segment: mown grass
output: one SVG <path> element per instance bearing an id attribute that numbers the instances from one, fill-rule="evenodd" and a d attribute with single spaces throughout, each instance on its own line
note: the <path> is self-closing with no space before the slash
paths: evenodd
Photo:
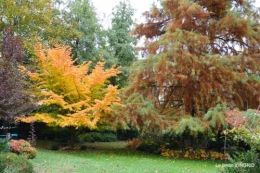
<path id="1" fill-rule="evenodd" d="M 68 150 L 64 151 L 53 151 L 45 149 L 39 149 L 38 154 L 36 158 L 32 160 L 34 167 L 34 171 L 37 173 L 146 173 L 182 173 L 213 173 L 218 172 L 217 164 L 222 163 L 217 161 L 195 160 L 176 159 L 160 157 L 162 156 L 153 155 L 128 149 L 125 146 L 125 142 L 112 142 L 108 143 L 104 142 L 100 142 L 96 143 L 85 143 L 88 149 L 84 151 L 72 151 Z"/>

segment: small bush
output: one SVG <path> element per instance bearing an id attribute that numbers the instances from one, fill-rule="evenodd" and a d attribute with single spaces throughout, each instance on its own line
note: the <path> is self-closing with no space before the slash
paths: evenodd
<path id="1" fill-rule="evenodd" d="M 81 145 L 80 148 L 80 150 L 86 150 L 87 148 L 87 146 L 85 145 Z"/>
<path id="2" fill-rule="evenodd" d="M 77 137 L 77 141 L 80 142 L 95 142 L 94 138 L 92 137 L 90 133 L 84 133 L 86 134 L 82 134 Z"/>
<path id="3" fill-rule="evenodd" d="M 142 142 L 137 148 L 137 150 L 146 152 L 154 154 L 160 154 L 160 152 L 159 147 L 160 149 L 160 144 L 154 143 L 149 143 L 142 141 Z"/>
<path id="4" fill-rule="evenodd" d="M 51 146 L 51 150 L 59 150 L 59 146 L 55 144 Z"/>
<path id="5" fill-rule="evenodd" d="M 102 134 L 101 142 L 112 142 L 117 141 L 117 136 L 115 134 L 111 133 L 106 133 Z"/>
<path id="6" fill-rule="evenodd" d="M 161 134 L 156 132 L 146 132 L 148 133 L 144 133 L 139 136 L 139 139 L 143 142 L 138 146 L 137 150 L 138 150 L 151 153 L 154 154 L 160 154 L 160 153 L 159 149 L 162 144 L 163 141 L 162 140 L 163 138 Z"/>
<path id="7" fill-rule="evenodd" d="M 12 153 L 2 153 L 4 154 L 0 154 L 0 169 L 3 173 L 7 172 L 14 173 L 32 173 L 33 171 L 33 166 L 32 164 L 26 157 L 22 156 Z"/>
<path id="8" fill-rule="evenodd" d="M 55 135 L 58 140 L 62 142 L 66 142 L 70 140 L 70 134 L 69 136 L 70 133 L 68 128 L 63 128 L 57 127 L 55 130 Z"/>
<path id="9" fill-rule="evenodd" d="M 8 142 L 9 140 L 5 138 L 0 138 L 0 153 L 5 153 L 10 151 L 10 146 L 9 148 Z"/>
<path id="10" fill-rule="evenodd" d="M 31 147 L 31 148 L 24 151 L 23 151 L 21 155 L 25 156 L 26 158 L 31 159 L 35 158 L 37 155 L 37 150 L 33 147 Z"/>
<path id="11" fill-rule="evenodd" d="M 168 149 L 163 146 L 161 146 L 159 150 L 160 152 L 161 150 L 161 155 L 165 157 L 181 158 L 192 159 L 202 159 L 219 160 L 226 160 L 228 156 L 229 155 L 225 154 L 215 151 L 206 151 L 203 149 L 199 149 L 193 150 L 193 148 L 189 148 L 186 150 L 174 150 Z"/>
<path id="12" fill-rule="evenodd" d="M 100 141 L 98 142 L 102 141 L 102 134 L 98 132 L 92 132 L 90 133 L 89 133 L 94 140 L 95 141 Z"/>
<path id="13" fill-rule="evenodd" d="M 101 142 L 112 142 L 117 141 L 117 136 L 115 134 L 111 133 L 103 133 L 95 132 L 91 132 L 89 133 L 85 133 L 78 136 L 77 139 L 78 142 L 96 142 L 94 141 Z"/>
<path id="14" fill-rule="evenodd" d="M 15 153 L 19 155 L 22 155 L 29 159 L 31 159 L 35 158 L 37 154 L 37 150 L 33 147 L 32 147 L 30 143 L 22 139 L 18 140 L 11 140 L 8 144 L 10 147 L 11 152 Z"/>
<path id="15" fill-rule="evenodd" d="M 131 129 L 125 130 L 124 130 L 120 129 L 122 130 L 117 130 L 117 136 L 119 140 L 128 140 L 133 139 L 138 137 L 138 131 L 136 130 Z"/>

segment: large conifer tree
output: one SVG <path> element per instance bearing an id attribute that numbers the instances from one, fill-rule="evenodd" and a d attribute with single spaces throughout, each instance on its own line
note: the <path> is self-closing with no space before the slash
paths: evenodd
<path id="1" fill-rule="evenodd" d="M 129 122 L 140 129 L 145 130 L 148 128 L 173 131 L 177 133 L 189 132 L 190 134 L 194 135 L 207 129 L 222 130 L 225 125 L 225 112 L 228 107 L 236 107 L 243 110 L 250 108 L 256 108 L 260 89 L 260 80 L 259 76 L 260 60 L 260 20 L 259 9 L 255 8 L 253 2 L 248 0 L 161 0 L 162 9 L 155 6 L 149 12 L 145 12 L 146 22 L 137 26 L 133 32 L 138 38 L 145 37 L 146 39 L 143 50 L 146 55 L 145 59 L 137 63 L 133 72 L 130 78 L 131 84 L 126 91 L 127 105 L 123 115 L 128 115 Z"/>
<path id="2" fill-rule="evenodd" d="M 128 68 L 131 64 L 132 65 L 135 60 L 137 60 L 137 53 L 133 46 L 135 46 L 137 42 L 136 38 L 129 34 L 134 25 L 134 21 L 132 18 L 134 14 L 134 10 L 131 5 L 129 1 L 123 1 L 125 2 L 120 2 L 113 10 L 112 15 L 111 28 L 108 29 L 108 44 L 109 44 L 108 48 L 112 55 L 111 59 L 114 59 L 114 63 L 118 66 L 121 67 L 122 74 L 119 74 L 116 78 L 112 78 L 111 83 L 115 85 L 119 85 L 121 88 L 127 85 L 127 79 L 129 75 Z"/>
<path id="3" fill-rule="evenodd" d="M 103 34 L 102 26 L 99 23 L 96 12 L 91 0 L 70 0 L 68 4 L 68 6 L 69 12 L 66 14 L 67 18 L 67 22 L 71 24 L 74 27 L 71 27 L 81 33 L 79 34 L 81 35 L 75 35 L 74 39 L 72 40 L 70 44 L 72 48 L 72 52 L 74 57 L 77 57 L 78 61 L 76 62 L 79 64 L 83 63 L 85 61 L 92 61 L 94 66 L 97 62 L 101 49 L 101 47 L 104 41 Z"/>

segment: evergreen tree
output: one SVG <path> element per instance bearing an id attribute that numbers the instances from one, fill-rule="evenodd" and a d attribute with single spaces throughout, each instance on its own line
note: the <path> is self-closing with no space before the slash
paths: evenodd
<path id="1" fill-rule="evenodd" d="M 253 1 L 242 0 L 163 0 L 161 2 L 162 9 L 155 6 L 150 11 L 143 13 L 146 17 L 146 22 L 138 25 L 133 32 L 138 38 L 145 37 L 146 39 L 143 49 L 146 55 L 145 59 L 135 64 L 134 70 L 130 77 L 131 82 L 125 93 L 127 106 L 123 113 L 132 125 L 138 127 L 142 130 L 149 129 L 155 129 L 173 131 L 178 134 L 188 132 L 193 135 L 211 128 L 216 131 L 222 130 L 225 125 L 225 112 L 228 107 L 238 108 L 242 110 L 249 108 L 256 108 L 258 104 L 256 100 L 260 93 L 260 79 L 259 75 L 260 69 L 260 19 L 259 8 L 254 7 Z"/>
<path id="2" fill-rule="evenodd" d="M 131 6 L 128 0 L 123 2 L 121 2 L 113 9 L 111 25 L 112 23 L 112 25 L 110 29 L 108 29 L 108 37 L 109 49 L 112 54 L 113 60 L 116 65 L 121 67 L 121 70 L 123 73 L 119 75 L 111 81 L 113 85 L 119 84 L 120 88 L 126 85 L 128 76 L 129 75 L 128 68 L 137 58 L 137 54 L 134 48 L 137 42 L 136 38 L 130 35 L 129 34 L 134 24 L 134 22 L 132 18 L 134 14 L 134 10 Z"/>
<path id="3" fill-rule="evenodd" d="M 81 63 L 85 61 L 90 61 L 90 60 L 94 63 L 91 65 L 95 65 L 98 60 L 100 52 L 100 48 L 102 44 L 104 38 L 102 36 L 102 26 L 99 24 L 96 12 L 91 0 L 70 0 L 68 6 L 69 12 L 66 14 L 67 18 L 67 22 L 71 24 L 76 31 L 80 32 L 80 36 L 76 35 L 70 44 L 72 48 L 72 52 L 74 57 L 77 57 L 78 60 L 77 63 Z"/>

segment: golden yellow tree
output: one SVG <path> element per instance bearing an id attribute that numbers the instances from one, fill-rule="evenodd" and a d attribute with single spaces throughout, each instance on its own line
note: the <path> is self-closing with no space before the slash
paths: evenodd
<path id="1" fill-rule="evenodd" d="M 113 76 L 115 76 L 121 72 L 118 69 L 114 67 L 104 70 L 105 62 L 99 62 L 91 72 L 89 72 L 89 67 L 92 62 L 84 63 L 75 67 L 74 62 L 71 58 L 71 49 L 68 47 L 57 46 L 56 48 L 47 48 L 45 49 L 40 46 L 38 46 L 35 53 L 37 60 L 37 72 L 33 73 L 28 71 L 34 84 L 37 85 L 40 94 L 42 98 L 39 103 L 38 112 L 29 117 L 25 117 L 21 120 L 25 122 L 37 121 L 41 121 L 53 126 L 68 127 L 71 133 L 71 145 L 73 148 L 76 129 L 79 127 L 97 128 L 97 124 L 107 124 L 112 122 L 116 124 L 113 118 L 116 113 L 113 107 L 122 106 L 120 103 L 120 99 L 118 96 L 119 92 L 116 86 L 108 85 L 108 79 Z"/>

